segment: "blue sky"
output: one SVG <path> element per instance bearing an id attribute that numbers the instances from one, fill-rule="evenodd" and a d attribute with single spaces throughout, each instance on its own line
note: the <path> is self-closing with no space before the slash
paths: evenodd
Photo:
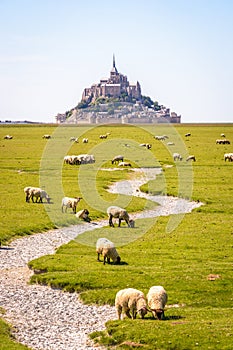
<path id="1" fill-rule="evenodd" d="M 77 105 L 81 98 L 83 89 L 109 75 L 112 65 L 113 52 L 116 58 L 116 65 L 119 72 L 127 76 L 130 82 L 140 81 L 143 95 L 147 95 L 181 115 L 183 123 L 194 122 L 233 122 L 233 0 L 220 0 L 146 0 L 142 1 L 124 0 L 90 0 L 86 2 L 77 0 L 0 0 L 0 119 L 23 120 L 54 122 L 56 113 L 62 113 Z"/>

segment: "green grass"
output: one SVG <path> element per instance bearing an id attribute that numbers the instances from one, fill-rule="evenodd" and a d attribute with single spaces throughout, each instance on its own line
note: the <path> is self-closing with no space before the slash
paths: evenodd
<path id="1" fill-rule="evenodd" d="M 142 128 L 129 126 L 110 126 L 96 127 L 90 130 L 74 127 L 60 129 L 56 137 L 64 145 L 68 134 L 75 137 L 79 131 L 89 138 L 89 144 L 66 145 L 68 154 L 93 152 L 96 156 L 97 167 L 113 167 L 109 160 L 113 154 L 125 153 L 127 158 L 137 166 L 162 166 L 163 172 L 155 181 L 151 181 L 141 188 L 151 193 L 166 193 L 202 201 L 205 205 L 186 215 L 177 227 L 168 223 L 181 217 L 162 217 L 158 219 L 136 220 L 136 229 L 128 229 L 124 224 L 122 228 L 104 228 L 87 232 L 68 244 L 59 248 L 55 255 L 46 256 L 29 263 L 30 267 L 45 272 L 32 277 L 32 282 L 43 283 L 70 291 L 78 291 L 85 303 L 103 304 L 107 303 L 113 305 L 116 292 L 121 288 L 132 287 L 139 289 L 146 293 L 151 285 L 163 285 L 168 293 L 168 305 L 181 304 L 181 308 L 168 308 L 165 312 L 165 322 L 154 321 L 149 313 L 144 320 L 109 321 L 106 325 L 106 331 L 93 333 L 91 337 L 100 343 L 122 349 L 129 349 L 137 347 L 148 349 L 231 349 L 233 334 L 231 322 L 233 305 L 232 290 L 233 275 L 232 266 L 233 231 L 232 226 L 232 163 L 224 162 L 224 153 L 233 151 L 232 145 L 216 145 L 215 141 L 223 131 L 233 143 L 233 125 L 178 125 L 174 128 L 167 125 L 159 125 Z M 80 194 L 84 197 L 83 203 L 90 211 L 93 218 L 106 218 L 104 207 L 112 201 L 119 203 L 125 203 L 129 211 L 138 211 L 152 204 L 138 198 L 134 199 L 107 193 L 106 189 L 110 183 L 132 176 L 130 170 L 107 172 L 86 166 L 84 174 L 75 167 L 57 165 L 62 158 L 58 146 L 49 150 L 49 141 L 45 150 L 45 141 L 39 136 L 51 132 L 55 127 L 23 127 L 0 128 L 1 136 L 7 133 L 17 135 L 13 140 L 0 141 L 5 153 L 1 164 L 7 173 L 1 175 L 1 186 L 9 200 L 8 210 L 5 205 L 0 209 L 6 223 L 0 234 L 8 240 L 15 236 L 27 234 L 76 222 L 72 214 L 60 214 L 60 203 L 59 176 L 51 178 L 56 185 L 51 186 L 53 205 L 26 204 L 22 188 L 29 184 L 38 184 L 41 170 L 38 166 L 43 150 L 50 162 L 43 164 L 43 174 L 49 173 L 47 168 L 59 175 L 59 166 L 62 168 L 62 185 L 66 195 Z M 123 261 L 122 265 L 105 265 L 97 263 L 94 245 L 98 237 L 107 237 L 116 243 L 118 251 Z M 195 154 L 197 161 L 189 165 L 184 161 L 174 166 L 172 155 L 176 150 L 184 155 Z M 27 157 L 29 151 L 23 147 L 25 135 L 34 135 L 35 151 Z M 167 146 L 165 142 L 155 140 L 153 135 L 169 134 L 169 140 L 175 141 L 175 146 Z M 97 193 L 92 202 L 85 190 L 85 186 L 94 191 L 91 185 L 94 180 Z M 136 143 L 148 142 L 152 144 L 152 150 L 137 150 Z M 11 157 L 12 151 L 16 157 L 22 156 L 20 168 L 25 170 L 21 173 L 17 173 L 18 163 Z M 108 142 L 99 140 L 99 135 L 107 132 L 111 132 Z M 212 273 L 222 277 L 214 281 L 208 281 L 207 276 Z M 186 132 L 191 132 L 191 138 L 184 137 Z M 106 144 L 110 150 L 110 155 L 105 150 Z M 12 144 L 17 141 L 17 148 Z M 81 180 L 77 181 L 79 175 Z"/>
<path id="2" fill-rule="evenodd" d="M 29 348 L 21 344 L 17 343 L 11 334 L 11 330 L 9 325 L 4 322 L 4 321 L 0 319 L 0 350 L 24 350 L 29 349 Z"/>

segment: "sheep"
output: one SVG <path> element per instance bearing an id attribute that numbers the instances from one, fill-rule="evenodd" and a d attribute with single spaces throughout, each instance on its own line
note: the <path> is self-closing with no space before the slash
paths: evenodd
<path id="1" fill-rule="evenodd" d="M 30 198 L 29 195 L 30 197 L 30 189 L 35 187 L 29 186 L 24 188 L 24 192 L 26 196 L 26 202 L 29 202 Z"/>
<path id="2" fill-rule="evenodd" d="M 74 137 L 71 137 L 70 140 L 71 141 L 78 143 L 79 141 L 78 142 L 78 138 Z"/>
<path id="3" fill-rule="evenodd" d="M 82 143 L 88 143 L 89 139 L 88 141 L 88 138 L 83 138 Z"/>
<path id="4" fill-rule="evenodd" d="M 118 165 L 119 167 L 123 166 L 124 167 L 131 167 L 132 166 L 131 163 L 127 162 L 119 162 Z"/>
<path id="5" fill-rule="evenodd" d="M 116 156 L 112 159 L 111 163 L 112 161 L 112 164 L 116 164 L 114 163 L 118 162 L 122 161 L 123 163 L 124 157 L 125 156 L 119 155 L 117 156 Z"/>
<path id="6" fill-rule="evenodd" d="M 81 210 L 75 214 L 78 219 L 82 219 L 87 222 L 90 222 L 91 220 L 89 216 L 87 215 L 89 215 L 89 211 L 86 209 L 82 209 L 84 210 Z"/>
<path id="7" fill-rule="evenodd" d="M 139 147 L 146 147 L 147 149 L 151 149 L 152 147 L 152 145 L 147 143 L 143 143 L 139 145 L 141 146 Z"/>
<path id="8" fill-rule="evenodd" d="M 114 264 L 119 264 L 121 260 L 121 259 L 115 247 L 114 243 L 109 240 L 106 238 L 99 238 L 96 243 L 96 249 L 97 257 L 97 261 L 100 261 L 99 257 L 101 253 L 101 256 L 102 254 L 104 259 L 103 262 L 105 266 L 106 261 L 106 259 L 108 264 L 110 263 L 110 259 L 112 260 Z"/>
<path id="9" fill-rule="evenodd" d="M 65 212 L 67 212 L 67 208 L 72 208 L 74 214 L 76 214 L 76 209 L 77 205 L 82 198 L 80 197 L 75 197 L 73 198 L 69 197 L 65 197 L 62 199 L 61 208 L 62 212 L 64 212 L 64 206 L 65 208 Z"/>
<path id="10" fill-rule="evenodd" d="M 225 137 L 225 134 L 223 133 L 221 133 L 221 137 Z"/>
<path id="11" fill-rule="evenodd" d="M 182 161 L 183 158 L 182 157 L 179 153 L 173 153 L 173 157 L 174 161 L 178 160 Z"/>
<path id="12" fill-rule="evenodd" d="M 146 315 L 148 310 L 147 309 L 146 299 L 144 295 L 144 293 L 139 290 L 132 288 L 127 288 L 122 290 L 121 290 L 116 293 L 115 302 L 115 306 L 117 314 L 119 320 L 121 320 L 121 316 L 122 312 L 125 313 L 128 318 L 136 319 L 137 312 L 139 314 L 142 319 L 143 319 L 145 315 Z"/>
<path id="13" fill-rule="evenodd" d="M 187 133 L 186 132 L 185 137 L 187 137 L 191 136 L 191 133 Z"/>
<path id="14" fill-rule="evenodd" d="M 147 296 L 148 305 L 155 319 L 156 317 L 160 320 L 164 319 L 164 311 L 165 305 L 167 302 L 168 296 L 167 298 L 167 293 L 163 287 L 161 286 L 152 286 L 149 290 Z"/>
<path id="15" fill-rule="evenodd" d="M 216 144 L 230 144 L 230 141 L 226 139 L 217 139 L 216 142 Z"/>
<path id="16" fill-rule="evenodd" d="M 34 203 L 34 197 L 36 198 L 36 202 L 37 204 L 39 198 L 39 202 L 42 203 L 44 198 L 46 199 L 47 203 L 50 203 L 51 199 L 48 195 L 46 191 L 40 188 L 31 187 L 28 191 L 29 192 L 28 199 L 28 200 L 26 196 L 26 202 L 27 200 L 29 202 L 31 198 L 33 203 Z"/>
<path id="17" fill-rule="evenodd" d="M 43 139 L 51 139 L 51 136 L 47 134 L 45 134 L 44 136 L 43 134 Z"/>
<path id="18" fill-rule="evenodd" d="M 190 161 L 191 160 L 196 161 L 196 159 L 194 155 L 191 155 L 187 157 L 186 160 L 186 161 Z"/>
<path id="19" fill-rule="evenodd" d="M 226 153 L 225 152 L 224 157 L 225 162 L 226 160 L 231 161 L 233 160 L 233 153 Z"/>
<path id="20" fill-rule="evenodd" d="M 167 144 L 168 146 L 172 146 L 175 145 L 174 142 L 168 142 Z"/>
<path id="21" fill-rule="evenodd" d="M 110 227 L 114 227 L 114 225 L 112 219 L 114 218 L 118 218 L 119 220 L 118 227 L 120 227 L 122 219 L 123 220 L 125 220 L 129 228 L 130 227 L 134 227 L 134 220 L 130 220 L 129 217 L 129 216 L 126 210 L 122 208 L 115 206 L 111 206 L 107 208 L 107 213 L 109 217 L 109 223 Z"/>
<path id="22" fill-rule="evenodd" d="M 106 134 L 104 135 L 100 135 L 99 138 L 102 139 L 106 139 L 108 135 Z"/>
<path id="23" fill-rule="evenodd" d="M 5 134 L 4 139 L 13 139 L 13 136 L 9 135 L 6 135 Z"/>
<path id="24" fill-rule="evenodd" d="M 166 135 L 162 135 L 160 136 L 155 136 L 155 139 L 158 140 L 164 140 L 170 138 Z"/>

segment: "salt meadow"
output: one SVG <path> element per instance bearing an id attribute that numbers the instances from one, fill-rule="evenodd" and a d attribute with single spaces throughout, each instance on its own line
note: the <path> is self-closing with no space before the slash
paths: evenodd
<path id="1" fill-rule="evenodd" d="M 34 343 L 40 340 L 46 344 L 47 333 L 54 329 L 56 348 L 67 341 L 74 342 L 73 349 L 92 348 L 93 344 L 88 340 L 87 333 L 104 328 L 107 319 L 107 332 L 94 332 L 92 337 L 106 345 L 127 343 L 128 348 L 138 345 L 152 348 L 169 349 L 174 348 L 231 349 L 232 327 L 229 320 L 232 309 L 232 264 L 230 260 L 232 245 L 231 207 L 229 198 L 232 194 L 230 183 L 232 164 L 223 162 L 223 153 L 231 148 L 215 146 L 215 139 L 222 130 L 232 140 L 232 126 L 188 126 L 180 126 L 178 129 L 181 134 L 191 130 L 192 139 L 185 141 L 190 152 L 196 155 L 197 161 L 193 166 L 194 173 L 193 194 L 191 198 L 206 203 L 185 216 L 179 226 L 171 234 L 165 233 L 169 217 L 160 217 L 143 236 L 133 242 L 118 249 L 128 265 L 118 267 L 110 265 L 105 267 L 96 261 L 95 250 L 91 247 L 81 247 L 78 241 L 72 241 L 58 249 L 55 254 L 33 261 L 31 266 L 36 269 L 44 269 L 48 272 L 33 276 L 36 281 L 53 285 L 53 288 L 35 285 L 27 286 L 25 281 L 29 278 L 31 273 L 25 266 L 27 261 L 45 254 L 52 254 L 55 248 L 67 242 L 75 235 L 74 226 L 55 230 L 52 237 L 43 244 L 39 237 L 50 235 L 51 231 L 42 235 L 38 234 L 12 242 L 12 248 L 4 243 L 0 253 L 4 263 L 11 259 L 13 265 L 4 265 L 1 277 L 7 285 L 3 292 L 3 298 L 19 313 L 19 317 L 11 316 L 18 324 L 24 324 L 25 310 L 35 309 L 44 320 L 46 313 L 46 296 L 55 291 L 58 309 L 60 295 L 69 295 L 67 305 L 67 320 L 60 304 L 60 313 L 46 324 L 36 321 L 39 333 L 33 330 L 35 317 L 29 312 L 28 325 L 22 338 L 27 339 L 34 333 Z M 176 305 L 165 312 L 166 318 L 164 322 L 157 322 L 148 316 L 146 320 L 126 320 L 122 322 L 116 321 L 115 309 L 103 304 L 113 304 L 115 292 L 129 284 L 146 292 L 152 284 L 162 284 L 168 291 L 168 306 Z M 164 151 L 163 145 L 154 141 L 152 146 L 161 157 L 161 164 L 166 175 L 168 194 L 176 195 L 176 178 L 174 163 Z M 54 287 L 60 284 L 69 288 L 67 283 L 70 279 L 70 289 L 75 287 L 86 304 L 77 304 L 76 293 L 64 293 Z M 80 269 L 84 280 L 91 276 L 93 283 L 90 290 L 87 286 L 81 289 L 82 280 L 78 281 Z M 16 308 L 22 297 L 21 287 L 29 301 L 24 300 L 25 307 Z M 73 297 L 78 308 L 80 318 L 72 315 Z M 79 332 L 80 338 L 72 331 L 72 324 L 86 328 Z M 63 281 L 58 279 L 66 274 L 64 261 L 70 259 L 67 277 Z M 62 332 L 55 324 L 55 320 L 67 323 Z M 210 282 L 207 277 L 210 273 L 220 276 L 217 280 Z M 87 317 L 88 324 L 84 322 L 87 328 L 82 325 L 81 309 Z M 15 248 L 20 242 L 32 239 L 27 251 L 27 244 L 22 243 L 21 248 Z M 42 206 L 30 204 L 34 211 L 43 210 Z M 25 290 L 35 288 L 31 300 Z M 97 302 L 104 305 L 99 309 L 90 305 Z M 47 314 L 56 315 L 52 305 Z M 81 262 L 78 258 L 79 253 L 86 254 Z M 77 280 L 73 285 L 71 279 L 72 272 Z M 138 219 L 138 226 L 143 227 L 143 219 Z M 125 231 L 115 228 L 116 235 Z M 98 231 L 104 228 L 95 225 L 94 230 Z M 21 205 L 25 199 L 20 191 Z M 88 224 L 81 224 L 86 228 L 94 228 Z M 37 300 L 37 287 L 41 292 Z M 11 320 L 6 310 L 5 318 Z M 76 259 L 76 274 L 73 266 Z M 10 297 L 5 296 L 10 288 Z M 3 301 L 0 305 L 7 310 Z M 114 132 L 118 133 L 118 128 L 113 128 Z M 162 210 L 160 205 L 155 211 Z M 118 281 L 114 278 L 117 271 Z M 109 278 L 106 284 L 106 272 Z M 45 298 L 45 310 L 42 304 Z M 17 336 L 21 337 L 20 332 L 16 332 Z"/>

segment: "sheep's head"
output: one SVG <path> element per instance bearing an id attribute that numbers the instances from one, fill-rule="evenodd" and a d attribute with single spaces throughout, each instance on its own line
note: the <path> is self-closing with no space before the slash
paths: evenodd
<path id="1" fill-rule="evenodd" d="M 158 319 L 160 320 L 164 319 L 164 310 L 162 309 L 154 309 L 156 310 L 151 310 L 155 318 L 157 316 Z"/>
<path id="2" fill-rule="evenodd" d="M 114 264 L 120 264 L 121 259 L 120 256 L 117 256 L 116 263 Z"/>
<path id="3" fill-rule="evenodd" d="M 137 311 L 141 318 L 144 319 L 144 317 L 147 313 L 147 311 L 148 311 L 146 307 L 142 307 L 141 309 Z"/>

